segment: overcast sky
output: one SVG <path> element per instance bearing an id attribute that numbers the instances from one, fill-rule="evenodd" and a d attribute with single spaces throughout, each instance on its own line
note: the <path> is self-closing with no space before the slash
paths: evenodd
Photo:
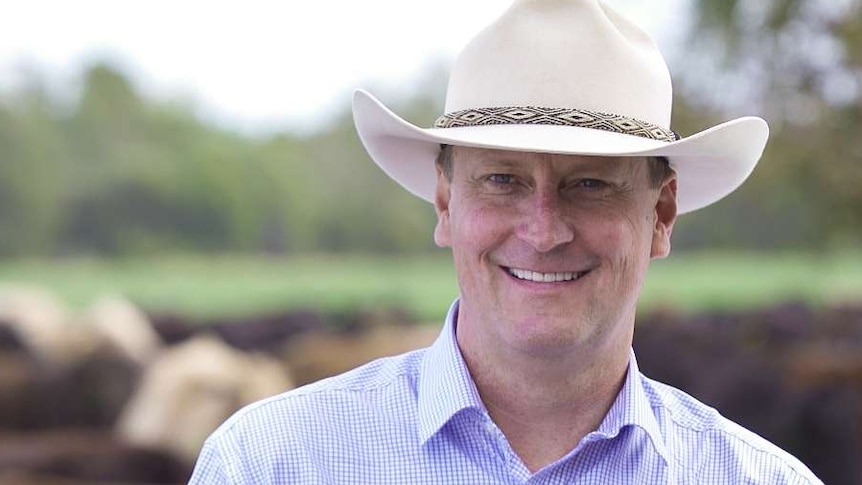
<path id="1" fill-rule="evenodd" d="M 22 66 L 45 73 L 55 91 L 73 92 L 83 67 L 105 58 L 121 68 L 139 88 L 152 97 L 192 99 L 202 115 L 230 127 L 253 133 L 313 123 L 348 103 L 349 94 L 356 86 L 409 84 L 419 71 L 434 62 L 450 63 L 463 45 L 479 30 L 508 8 L 509 0 L 361 0 L 265 1 L 222 2 L 213 0 L 155 0 L 134 2 L 113 0 L 0 0 L 0 90 L 13 88 L 22 81 Z M 650 30 L 665 51 L 671 49 L 683 17 L 679 7 L 685 0 L 605 0 Z"/>

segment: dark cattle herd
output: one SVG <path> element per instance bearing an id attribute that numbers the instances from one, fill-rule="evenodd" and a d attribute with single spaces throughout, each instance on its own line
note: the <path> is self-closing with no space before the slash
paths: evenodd
<path id="1" fill-rule="evenodd" d="M 348 369 L 378 357 L 430 345 L 439 330 L 439 324 L 421 325 L 399 310 L 333 315 L 302 311 L 253 318 L 200 322 L 169 315 L 147 314 L 122 297 L 104 297 L 83 311 L 72 311 L 41 289 L 0 286 L 0 485 L 149 485 L 186 483 L 202 441 L 225 418 L 245 404 Z M 862 306 L 814 307 L 787 303 L 758 311 L 697 314 L 662 311 L 639 315 L 634 344 L 640 369 L 649 377 L 674 385 L 715 407 L 725 415 L 782 446 L 811 467 L 828 484 L 862 485 Z"/>

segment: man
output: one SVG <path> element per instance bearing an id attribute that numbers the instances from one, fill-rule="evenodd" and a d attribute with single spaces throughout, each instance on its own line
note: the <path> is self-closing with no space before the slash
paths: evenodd
<path id="1" fill-rule="evenodd" d="M 762 153 L 769 131 L 759 117 L 734 120 L 681 140 L 670 128 L 671 88 L 667 67 L 649 35 L 598 0 L 517 0 L 502 17 L 479 34 L 459 57 L 451 75 L 445 112 L 433 129 L 421 129 L 403 121 L 366 93 L 356 92 L 354 112 L 358 133 L 375 162 L 405 188 L 434 204 L 438 217 L 434 241 L 452 249 L 460 290 L 438 340 L 429 348 L 374 362 L 347 373 L 255 404 L 239 412 L 209 438 L 199 459 L 192 483 L 686 483 L 821 483 L 800 461 L 683 393 L 640 375 L 631 347 L 636 304 L 650 259 L 668 256 L 675 216 L 710 204 L 731 192 L 748 176 Z"/>

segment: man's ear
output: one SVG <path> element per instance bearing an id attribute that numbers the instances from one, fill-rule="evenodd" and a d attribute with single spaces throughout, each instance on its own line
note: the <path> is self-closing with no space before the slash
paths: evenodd
<path id="1" fill-rule="evenodd" d="M 451 184 L 439 165 L 436 168 L 436 186 L 434 202 L 437 218 L 437 222 L 434 232 L 434 240 L 436 245 L 440 247 L 451 247 L 451 241 L 449 209 L 449 204 L 451 196 Z"/>
<path id="2" fill-rule="evenodd" d="M 675 172 L 667 179 L 663 183 L 659 191 L 658 198 L 655 205 L 655 217 L 650 258 L 664 258 L 669 255 L 671 247 L 671 236 L 677 213 L 677 180 Z"/>

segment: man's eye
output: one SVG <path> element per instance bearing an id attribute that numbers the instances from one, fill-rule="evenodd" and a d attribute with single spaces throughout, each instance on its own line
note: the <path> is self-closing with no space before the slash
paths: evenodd
<path id="1" fill-rule="evenodd" d="M 492 174 L 487 177 L 488 181 L 494 184 L 501 185 L 508 185 L 514 182 L 514 176 L 507 174 Z"/>
<path id="2" fill-rule="evenodd" d="M 598 189 L 605 188 L 608 184 L 602 180 L 594 179 L 579 179 L 577 186 L 588 189 Z"/>

